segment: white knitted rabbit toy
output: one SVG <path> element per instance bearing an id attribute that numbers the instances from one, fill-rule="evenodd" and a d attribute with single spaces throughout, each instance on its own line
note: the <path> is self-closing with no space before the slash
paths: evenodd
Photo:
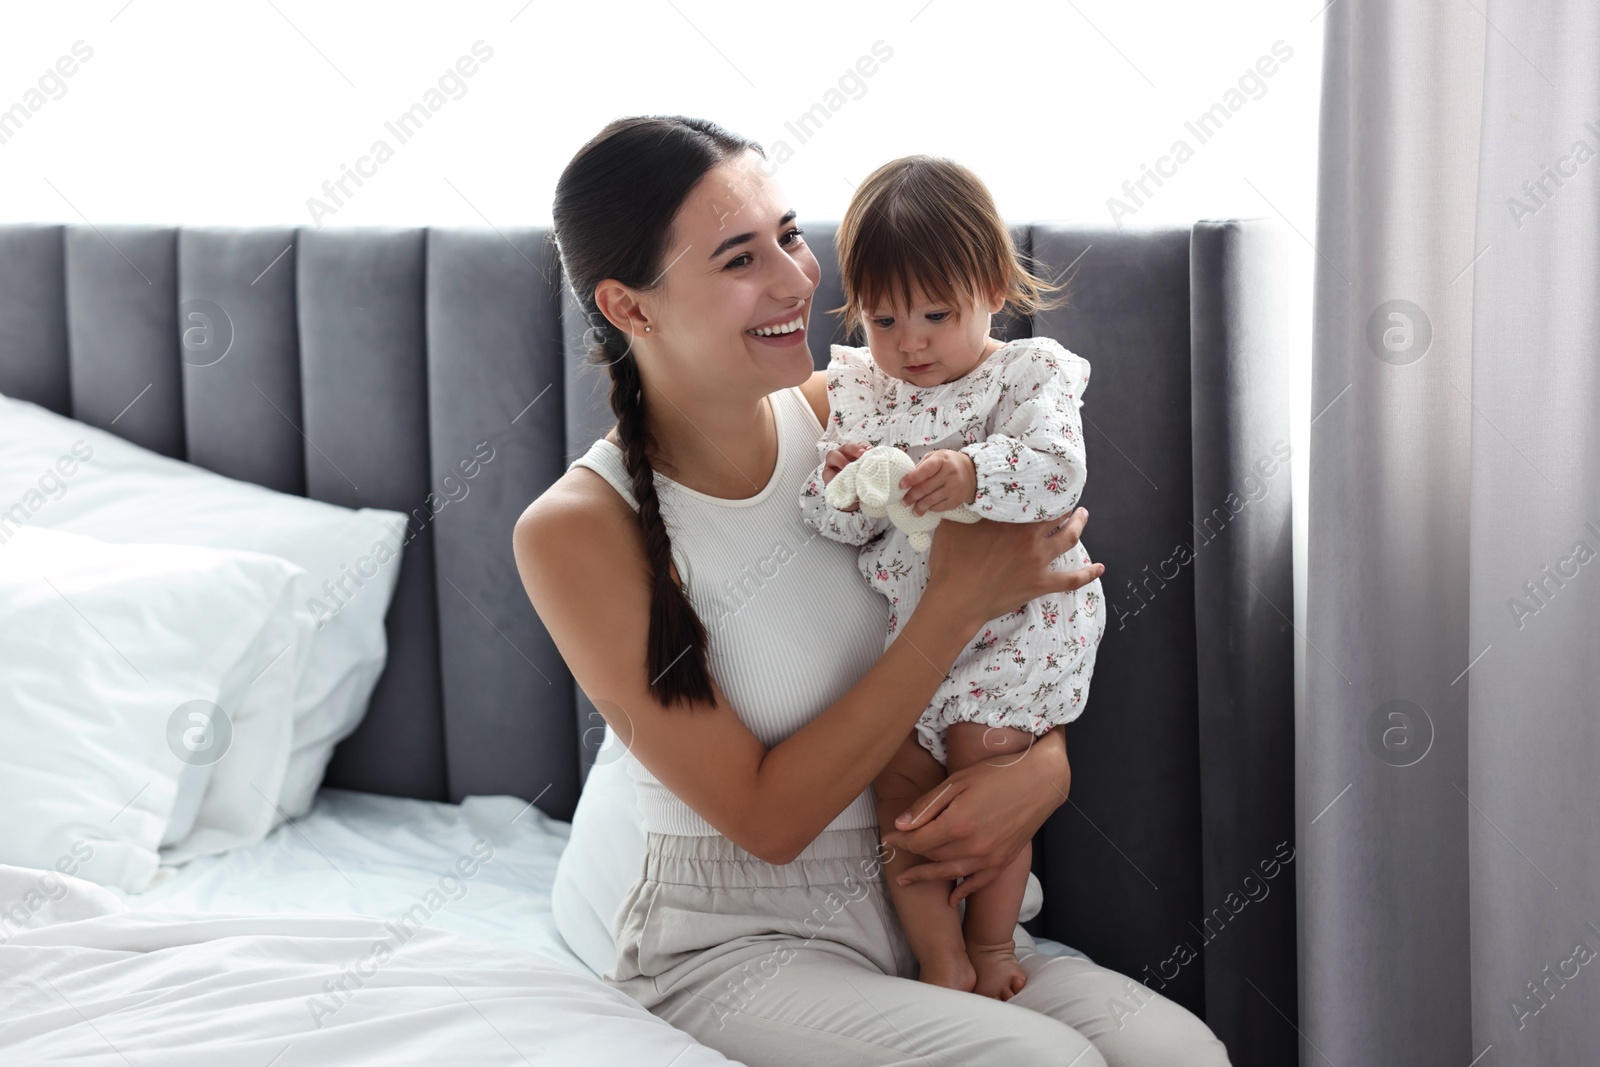
<path id="1" fill-rule="evenodd" d="M 825 493 L 827 504 L 842 510 L 859 501 L 861 512 L 870 517 L 888 517 L 894 526 L 908 534 L 910 546 L 918 552 L 925 552 L 931 547 L 932 533 L 942 519 L 968 523 L 977 522 L 981 516 L 964 505 L 945 511 L 929 511 L 919 516 L 901 502 L 906 490 L 899 488 L 899 481 L 917 465 L 907 453 L 895 447 L 884 445 L 872 447 L 842 469 L 828 484 Z"/>

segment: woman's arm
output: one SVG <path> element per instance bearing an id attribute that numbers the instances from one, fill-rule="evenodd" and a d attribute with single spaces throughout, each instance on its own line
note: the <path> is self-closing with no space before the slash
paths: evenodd
<path id="1" fill-rule="evenodd" d="M 573 675 L 621 740 L 655 777 L 723 834 L 757 856 L 775 863 L 789 862 L 868 786 L 894 753 L 964 647 L 984 622 L 1043 594 L 1080 587 L 1098 575 L 1096 568 L 1065 574 L 1048 569 L 1050 561 L 1076 543 L 1087 514 L 1079 512 L 1064 523 L 942 525 L 933 540 L 929 587 L 899 636 L 849 692 L 780 744 L 768 750 L 744 725 L 715 684 L 716 702 L 663 707 L 650 696 L 645 669 L 651 575 L 633 512 L 599 476 L 581 467 L 569 471 L 527 509 L 516 525 L 513 550 L 529 598 Z"/>
<path id="2" fill-rule="evenodd" d="M 1064 726 L 1057 726 L 1035 741 L 1023 755 L 998 757 L 960 770 L 918 800 L 881 835 L 886 847 L 907 849 L 929 860 L 902 875 L 908 881 L 964 878 L 951 893 L 951 906 L 992 881 L 1067 797 L 1071 775 L 1065 747 Z"/>

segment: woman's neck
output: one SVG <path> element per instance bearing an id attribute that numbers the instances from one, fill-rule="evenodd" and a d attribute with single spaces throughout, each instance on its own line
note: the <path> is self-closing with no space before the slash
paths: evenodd
<path id="1" fill-rule="evenodd" d="M 649 428 L 655 444 L 650 456 L 659 471 L 679 484 L 714 497 L 742 499 L 756 495 L 770 482 L 778 459 L 776 414 L 768 395 L 737 403 L 699 397 L 697 403 L 680 396 L 670 396 L 646 385 L 645 397 Z M 608 437 L 616 442 L 615 430 Z"/>

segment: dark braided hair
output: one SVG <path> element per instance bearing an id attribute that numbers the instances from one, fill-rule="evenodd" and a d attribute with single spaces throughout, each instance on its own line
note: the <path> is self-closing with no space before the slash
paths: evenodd
<path id="1" fill-rule="evenodd" d="M 685 701 L 715 701 L 706 655 L 707 631 L 682 589 L 671 579 L 671 542 L 661 516 L 650 455 L 655 445 L 630 336 L 610 325 L 599 310 L 594 294 L 599 283 L 609 278 L 640 292 L 659 287 L 673 220 L 691 190 L 711 169 L 752 149 L 764 156 L 759 146 L 708 121 L 680 116 L 639 116 L 613 120 L 579 151 L 558 179 L 552 213 L 553 231 L 565 276 L 591 325 L 585 336 L 587 364 L 610 369 L 610 404 L 616 420 L 652 578 L 647 664 L 650 692 L 664 707 Z"/>

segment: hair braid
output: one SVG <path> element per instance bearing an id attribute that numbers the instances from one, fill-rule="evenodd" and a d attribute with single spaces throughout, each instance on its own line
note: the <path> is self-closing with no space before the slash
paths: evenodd
<path id="1" fill-rule="evenodd" d="M 640 377 L 631 351 L 610 362 L 611 380 L 610 404 L 615 415 L 652 577 L 652 591 L 647 656 L 651 693 L 664 705 L 687 699 L 715 702 L 706 656 L 707 636 L 704 626 L 682 588 L 671 578 L 671 542 L 661 515 L 648 448 L 655 444 L 647 426 Z"/>

